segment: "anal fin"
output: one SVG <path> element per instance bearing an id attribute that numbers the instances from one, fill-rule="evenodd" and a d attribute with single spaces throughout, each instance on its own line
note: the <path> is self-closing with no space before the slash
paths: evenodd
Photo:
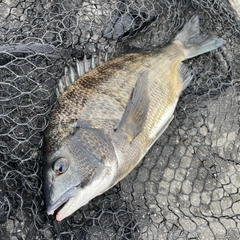
<path id="1" fill-rule="evenodd" d="M 171 115 L 171 116 L 163 126 L 152 140 L 148 146 L 146 152 L 150 149 L 157 139 L 165 132 L 169 125 L 172 121 L 174 119 L 174 115 Z"/>
<path id="2" fill-rule="evenodd" d="M 132 92 L 124 113 L 120 122 L 115 132 L 119 132 L 127 136 L 130 142 L 142 131 L 144 123 L 146 119 L 149 106 L 149 101 L 148 92 L 147 81 L 148 73 L 149 72 L 145 71 L 140 74 L 138 78 L 135 86 Z"/>
<path id="3" fill-rule="evenodd" d="M 191 69 L 190 69 L 185 65 L 182 63 L 180 63 L 179 67 L 179 71 L 180 77 L 182 81 L 183 85 L 182 86 L 182 91 L 184 91 L 189 85 L 193 78 L 193 75 Z"/>

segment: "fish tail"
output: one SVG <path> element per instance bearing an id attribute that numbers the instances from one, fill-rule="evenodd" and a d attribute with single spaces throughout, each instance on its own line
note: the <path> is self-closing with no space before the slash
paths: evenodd
<path id="1" fill-rule="evenodd" d="M 174 42 L 181 46 L 182 51 L 184 52 L 185 58 L 186 59 L 188 59 L 213 50 L 218 48 L 219 47 L 223 44 L 223 39 L 219 38 L 215 36 L 207 35 L 200 35 L 199 28 L 199 17 L 195 14 L 190 20 L 183 28 L 179 34 L 175 38 Z"/>

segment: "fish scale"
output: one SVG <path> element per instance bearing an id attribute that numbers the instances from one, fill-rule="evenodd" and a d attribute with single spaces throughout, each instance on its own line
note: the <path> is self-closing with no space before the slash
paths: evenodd
<path id="1" fill-rule="evenodd" d="M 148 124 L 148 119 L 145 124 L 148 125 L 152 128 L 151 119 L 159 120 L 159 110 L 161 113 L 165 110 L 162 110 L 157 107 L 160 100 L 162 106 L 165 101 L 167 105 L 172 103 L 172 98 L 178 97 L 179 93 L 181 89 L 181 83 L 176 74 L 174 81 L 169 82 L 169 86 L 166 85 L 167 81 L 160 81 L 159 83 L 159 78 L 164 80 L 168 78 L 171 72 L 161 72 L 162 66 L 159 66 L 159 61 L 165 61 L 165 59 L 157 58 L 151 54 L 142 54 L 141 58 L 139 53 L 136 57 L 135 67 L 136 69 L 133 75 L 132 67 L 127 70 L 127 62 L 124 69 L 113 75 L 109 81 L 98 86 L 96 88 L 92 93 L 91 99 L 88 99 L 85 106 L 80 115 L 79 118 L 84 118 L 86 121 L 86 114 L 91 122 L 93 115 L 88 113 L 95 113 L 96 101 L 98 101 L 97 105 L 101 106 L 98 112 L 97 117 L 99 121 L 102 119 L 107 119 L 111 121 L 107 115 L 111 115 L 113 109 L 108 107 L 111 106 L 111 102 L 115 100 L 114 104 L 115 106 L 114 110 L 118 109 L 117 108 L 117 103 L 119 103 L 118 112 L 116 115 L 119 115 L 118 121 L 120 121 L 124 110 L 121 106 L 126 106 L 131 92 L 137 80 L 138 74 L 145 70 L 150 70 L 148 85 L 149 83 L 149 96 L 151 99 L 152 104 L 150 105 L 149 112 L 149 119 L 150 123 Z M 167 69 L 169 69 L 173 63 L 169 61 L 169 63 L 166 63 L 164 67 Z M 93 125 L 96 127 L 105 129 L 105 125 L 101 125 L 101 121 L 100 124 Z M 152 62 L 146 66 L 143 64 L 142 59 L 147 62 Z M 182 54 L 177 48 L 176 51 L 179 54 L 180 58 Z M 156 86 L 161 85 L 160 89 L 156 91 Z M 176 88 L 179 88 L 175 92 L 171 90 Z M 163 94 L 168 91 L 173 93 L 167 94 Z M 107 91 L 102 92 L 102 89 L 107 89 Z M 168 54 L 164 58 L 168 59 Z M 150 69 L 148 65 L 152 65 Z M 160 74 L 158 70 L 158 69 L 160 69 Z M 180 62 L 181 60 L 177 61 Z"/>
<path id="2" fill-rule="evenodd" d="M 129 54 L 117 59 L 111 61 L 99 66 L 91 71 L 75 82 L 68 89 L 59 99 L 57 108 L 53 109 L 51 116 L 51 120 L 48 127 L 46 135 L 48 135 L 48 145 L 46 145 L 47 151 L 54 152 L 59 147 L 61 143 L 72 131 L 72 123 L 78 119 L 86 119 L 86 116 L 94 110 L 94 95 L 99 102 L 99 96 L 103 95 L 103 91 L 107 90 L 107 95 L 112 94 L 112 99 L 118 99 L 122 107 L 126 106 L 130 93 L 134 85 L 135 84 L 128 81 L 127 89 L 125 88 L 126 92 L 122 91 L 118 91 L 123 89 L 118 84 L 118 80 L 120 75 L 117 70 L 122 69 L 122 73 L 126 75 L 126 69 L 129 65 L 134 63 L 142 54 Z M 102 108 L 109 103 L 102 101 Z M 109 122 L 111 127 L 114 125 Z M 104 122 L 99 119 L 99 122 Z M 119 87 L 116 89 L 117 84 Z M 97 123 L 96 126 L 100 127 Z M 128 80 L 127 76 L 125 80 Z"/>
<path id="3" fill-rule="evenodd" d="M 182 59 L 182 54 L 177 48 L 175 50 L 176 52 L 174 61 L 168 61 L 170 56 L 168 54 L 164 55 L 160 55 L 161 58 L 155 60 L 155 64 L 152 65 L 156 70 L 151 72 L 149 75 L 149 89 L 151 101 L 149 108 L 148 117 L 146 121 L 146 128 L 149 129 L 148 135 L 152 138 L 152 136 L 156 130 L 158 124 L 167 109 L 176 102 L 181 92 L 182 88 L 182 83 L 180 78 L 179 78 L 176 65 L 180 63 Z M 158 71 L 159 67 L 159 62 L 165 63 L 161 67 L 160 71 Z M 163 69 L 168 69 L 165 71 L 161 71 Z M 174 72 L 173 69 L 176 69 Z M 171 49 L 173 51 L 174 49 Z M 171 81 L 168 80 L 171 79 Z"/>

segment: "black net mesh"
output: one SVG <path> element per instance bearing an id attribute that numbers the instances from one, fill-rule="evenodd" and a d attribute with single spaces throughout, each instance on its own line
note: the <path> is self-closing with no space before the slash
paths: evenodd
<path id="1" fill-rule="evenodd" d="M 240 9 L 237 1 L 209 0 L 170 0 L 102 1 L 89 0 L 67 1 L 1 0 L 0 5 L 0 222 L 0 239 L 122 239 L 240 239 L 240 126 L 240 19 L 237 13 Z M 135 50 L 153 50 L 170 42 L 187 20 L 194 14 L 199 14 L 201 30 L 224 38 L 224 45 L 216 51 L 205 54 L 186 62 L 193 72 L 194 80 L 180 98 L 173 122 L 152 148 L 141 163 L 123 180 L 107 192 L 95 199 L 62 222 L 58 222 L 51 216 L 46 215 L 42 188 L 41 165 L 41 149 L 43 132 L 47 125 L 49 114 L 58 96 L 64 89 L 57 86 L 66 80 L 69 74 L 80 75 L 99 64 L 130 49 Z"/>

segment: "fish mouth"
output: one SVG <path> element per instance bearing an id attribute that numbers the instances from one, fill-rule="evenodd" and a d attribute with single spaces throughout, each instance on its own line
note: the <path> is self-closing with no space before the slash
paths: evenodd
<path id="1" fill-rule="evenodd" d="M 53 215 L 56 209 L 60 207 L 61 206 L 62 206 L 71 198 L 77 195 L 77 187 L 72 187 L 63 194 L 60 197 L 56 202 L 48 206 L 47 207 L 47 214 L 49 215 Z"/>
<path id="2" fill-rule="evenodd" d="M 89 185 L 84 188 L 84 191 L 81 190 L 83 190 L 80 186 L 80 188 L 76 188 L 78 193 L 78 194 L 68 198 L 67 202 L 64 203 L 66 204 L 62 204 L 62 206 L 60 210 L 58 212 L 56 216 L 56 220 L 58 221 L 62 221 L 62 220 L 70 215 L 78 209 L 83 206 L 87 204 L 90 200 L 104 192 L 106 189 L 106 184 L 103 184 L 103 179 L 105 179 L 105 175 L 100 179 L 98 179 L 98 180 L 94 186 L 90 185 Z M 99 189 L 102 189 L 100 192 Z"/>

